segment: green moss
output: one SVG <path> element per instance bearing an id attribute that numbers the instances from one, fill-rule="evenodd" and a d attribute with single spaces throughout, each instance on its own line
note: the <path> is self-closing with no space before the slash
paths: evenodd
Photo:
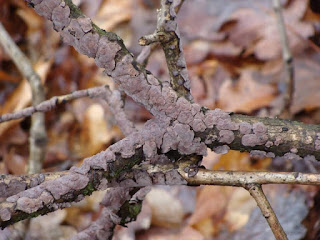
<path id="1" fill-rule="evenodd" d="M 105 174 L 104 177 L 109 180 L 118 178 L 121 174 L 121 173 L 129 171 L 136 165 L 141 163 L 144 159 L 143 151 L 142 148 L 138 148 L 135 153 L 132 157 L 128 158 L 122 158 L 120 154 L 118 153 L 116 153 L 116 161 L 115 161 L 112 163 L 110 163 L 109 168 L 108 174 Z"/>
<path id="2" fill-rule="evenodd" d="M 135 221 L 138 215 L 141 211 L 142 207 L 142 201 L 140 201 L 136 203 L 131 203 L 128 201 L 126 201 L 121 207 L 119 211 L 118 210 L 118 214 L 121 218 L 120 225 L 125 226 L 125 224 L 131 222 L 131 221 Z"/>
<path id="3" fill-rule="evenodd" d="M 83 17 L 84 15 L 81 11 L 77 6 L 73 4 L 72 0 L 65 0 L 65 3 L 69 6 L 70 10 L 70 14 L 71 18 L 76 18 Z"/>
<path id="4" fill-rule="evenodd" d="M 87 186 L 79 192 L 83 193 L 81 194 L 88 196 L 86 195 L 90 195 L 96 190 L 92 182 L 89 182 Z"/>

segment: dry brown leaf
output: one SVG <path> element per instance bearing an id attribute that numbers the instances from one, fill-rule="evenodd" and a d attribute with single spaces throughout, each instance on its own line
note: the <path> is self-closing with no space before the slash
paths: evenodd
<path id="1" fill-rule="evenodd" d="M 139 240 L 164 240 L 162 239 L 171 240 L 182 240 L 180 239 L 187 240 L 205 240 L 205 237 L 200 233 L 193 228 L 192 228 L 188 226 L 184 228 L 176 230 L 177 229 L 171 229 L 156 227 L 158 228 L 152 228 L 146 232 L 144 232 L 138 235 L 136 239 Z"/>
<path id="2" fill-rule="evenodd" d="M 82 157 L 87 157 L 95 154 L 105 148 L 105 145 L 110 142 L 113 137 L 114 132 L 108 128 L 107 121 L 106 123 L 104 108 L 99 104 L 91 104 L 85 112 L 83 122 L 81 126 L 80 141 L 79 151 Z"/>
<path id="3" fill-rule="evenodd" d="M 30 86 L 26 79 L 24 79 L 9 97 L 3 106 L 0 106 L 0 115 L 4 114 L 5 113 L 11 113 L 24 108 L 30 104 L 32 95 Z M 52 63 L 52 61 L 39 61 L 34 67 L 35 72 L 37 72 L 40 77 L 42 83 L 46 82 L 45 81 L 46 76 Z M 9 128 L 14 125 L 21 121 L 22 120 L 16 120 L 14 121 L 5 122 L 1 124 L 0 125 L 0 136 Z"/>
<path id="4" fill-rule="evenodd" d="M 307 230 L 301 223 L 308 213 L 308 208 L 306 204 L 306 200 L 308 193 L 300 190 L 299 189 L 293 190 L 287 185 L 270 185 L 264 188 L 267 197 L 288 237 L 288 239 L 293 240 L 303 239 Z M 273 240 L 274 236 L 266 220 L 261 213 L 260 209 L 257 206 L 253 211 L 247 224 L 233 235 L 228 238 L 234 240 L 253 240 L 257 239 L 262 240 Z"/>
<path id="5" fill-rule="evenodd" d="M 229 34 L 230 40 L 237 45 L 248 49 L 246 54 L 254 53 L 257 58 L 263 60 L 269 60 L 277 58 L 281 56 L 281 50 L 280 37 L 275 16 L 272 9 L 266 9 L 260 6 L 260 9 L 248 8 L 242 8 L 235 11 L 231 16 L 229 21 L 236 21 L 235 25 L 230 29 Z M 314 31 L 311 23 L 303 22 L 301 20 L 306 10 L 308 1 L 302 0 L 290 1 L 289 7 L 283 9 L 283 13 L 286 24 L 288 37 L 292 51 L 299 52 L 309 46 L 308 43 L 301 39 L 306 39 L 312 35 L 313 35 Z M 258 7 L 259 7 L 259 3 L 253 3 Z"/>
<path id="6" fill-rule="evenodd" d="M 250 70 L 243 70 L 238 81 L 234 83 L 229 79 L 223 83 L 220 89 L 219 96 L 218 107 L 226 111 L 236 112 L 249 113 L 262 107 L 268 106 L 275 96 L 276 90 L 271 86 L 267 84 L 263 84 L 254 79 L 254 72 Z"/>
<path id="7" fill-rule="evenodd" d="M 26 168 L 27 158 L 17 153 L 16 154 L 16 150 L 13 146 L 8 152 L 4 154 L 3 159 L 9 172 L 13 174 L 20 175 L 25 173 Z"/>
<path id="8" fill-rule="evenodd" d="M 197 199 L 195 210 L 189 220 L 188 224 L 195 227 L 200 231 L 202 227 L 197 228 L 197 223 L 206 219 L 214 219 L 214 225 L 222 221 L 229 200 L 231 195 L 232 195 L 233 189 L 229 187 L 213 186 L 205 186 L 201 188 L 198 194 Z"/>
<path id="9" fill-rule="evenodd" d="M 61 225 L 64 220 L 65 220 L 66 216 L 66 211 L 64 208 L 63 210 L 59 210 L 51 213 L 45 216 L 41 216 L 37 218 L 32 219 L 30 223 L 30 226 L 27 233 L 27 237 L 34 239 L 52 240 L 57 239 L 66 240 L 71 238 L 77 232 L 75 228 L 70 226 L 63 226 Z"/>
<path id="10" fill-rule="evenodd" d="M 93 23 L 94 22 L 101 28 L 106 30 L 107 31 L 111 31 L 119 24 L 130 20 L 131 19 L 132 9 L 132 3 L 131 1 L 123 0 L 108 0 L 103 2 L 97 14 L 93 19 Z"/>
<path id="11" fill-rule="evenodd" d="M 100 203 L 106 193 L 106 191 L 97 191 L 99 192 L 95 192 L 91 195 L 86 197 L 80 202 L 73 204 L 71 208 L 63 209 L 66 211 L 66 215 L 64 221 L 66 222 L 77 229 L 84 229 L 90 225 L 93 220 L 93 213 L 98 213 L 99 215 L 99 211 L 101 207 Z"/>
<path id="12" fill-rule="evenodd" d="M 238 151 L 230 150 L 228 153 L 221 156 L 220 159 L 213 167 L 214 170 L 226 170 L 243 171 L 264 170 L 266 170 L 268 166 L 269 166 L 271 162 L 271 158 L 268 158 L 260 159 L 257 161 L 251 162 L 251 159 L 249 153 L 244 152 L 242 153 Z"/>
<path id="13" fill-rule="evenodd" d="M 294 113 L 304 110 L 311 110 L 315 108 L 320 108 L 320 71 L 319 69 L 320 63 L 316 56 L 309 56 L 311 57 L 295 58 L 295 81 L 294 96 L 293 103 L 290 110 Z"/>

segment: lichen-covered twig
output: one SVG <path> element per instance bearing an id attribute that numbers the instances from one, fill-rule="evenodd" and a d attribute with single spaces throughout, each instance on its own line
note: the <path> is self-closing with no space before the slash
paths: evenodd
<path id="1" fill-rule="evenodd" d="M 20 192 L 39 185 L 44 182 L 59 178 L 60 177 L 67 174 L 67 171 L 63 171 L 61 172 L 45 173 L 31 174 L 18 176 L 14 175 L 0 175 L 0 197 L 2 198 L 6 198 L 10 196 L 14 195 Z"/>
<path id="2" fill-rule="evenodd" d="M 143 45 L 148 45 L 156 42 L 160 42 L 165 54 L 171 80 L 171 84 L 173 89 L 181 96 L 185 96 L 187 99 L 192 101 L 192 96 L 190 92 L 190 81 L 188 75 L 186 63 L 184 56 L 180 39 L 180 35 L 177 22 L 177 12 L 180 8 L 183 1 L 179 0 L 161 0 L 161 8 L 158 13 L 158 17 L 157 28 L 154 34 L 141 37 L 138 44 Z"/>
<path id="3" fill-rule="evenodd" d="M 52 180 L 46 180 L 41 184 L 30 189 L 8 198 L 6 201 L 0 204 L 0 227 L 4 227 L 20 220 L 53 211 L 58 208 L 63 208 L 69 206 L 69 202 L 73 202 L 80 201 L 84 195 L 90 195 L 95 189 L 103 189 L 109 187 L 117 188 L 120 186 L 128 188 L 134 188 L 155 185 L 173 185 L 177 184 L 190 185 L 217 185 L 241 187 L 256 184 L 293 184 L 320 185 L 320 174 L 296 173 L 262 172 L 215 171 L 198 168 L 196 174 L 190 174 L 190 167 L 198 158 L 194 156 L 187 156 L 174 163 L 159 165 L 146 164 L 138 165 L 141 160 L 134 158 L 118 160 L 118 162 L 109 162 L 106 170 L 97 168 L 102 158 L 111 154 L 108 150 L 103 155 L 99 154 L 85 160 L 85 166 L 79 169 L 75 169 L 70 172 L 64 172 L 46 176 Z M 23 177 L 12 176 L 11 181 L 23 181 Z M 39 183 L 39 176 L 34 175 L 34 184 Z M 79 174 L 89 168 L 91 168 L 85 175 Z"/>
<path id="4" fill-rule="evenodd" d="M 110 108 L 116 119 L 118 125 L 125 135 L 132 133 L 135 129 L 133 122 L 129 121 L 123 109 L 124 105 L 120 92 L 116 90 L 112 92 L 107 85 L 104 86 L 96 87 L 84 90 L 79 90 L 69 94 L 65 95 L 52 97 L 51 99 L 44 101 L 39 104 L 35 106 L 29 107 L 13 113 L 9 113 L 0 115 L 0 123 L 3 122 L 30 116 L 37 112 L 45 112 L 49 111 L 59 105 L 75 99 L 86 97 L 95 98 L 101 98 L 105 100 L 109 104 Z"/>
<path id="5" fill-rule="evenodd" d="M 144 171 L 151 175 L 158 172 L 165 172 L 175 168 L 187 182 L 190 185 L 211 185 L 234 186 L 242 187 L 243 185 L 250 184 L 289 184 L 312 185 L 320 185 L 320 174 L 316 173 L 281 172 L 264 172 L 262 171 L 258 172 L 236 171 L 214 171 L 201 168 L 197 168 L 197 174 L 193 176 L 190 176 L 190 166 L 192 162 L 192 156 L 185 156 L 184 161 L 180 161 L 177 163 L 179 167 L 173 163 L 165 164 L 161 166 L 157 166 L 148 164 L 138 165 L 133 167 L 133 171 Z M 15 175 L 2 175 L 0 178 L 0 196 L 6 198 L 28 189 L 39 185 L 44 182 L 60 178 L 62 176 L 67 175 L 68 171 L 61 171 L 63 172 L 44 173 L 29 175 L 13 176 Z M 122 182 L 126 179 L 132 179 L 132 173 L 127 173 L 122 176 Z M 127 187 L 132 187 L 143 186 L 132 182 Z M 115 182 L 109 184 L 109 187 L 116 187 L 119 183 Z"/>
<path id="6" fill-rule="evenodd" d="M 57 105 L 62 104 L 75 99 L 86 97 L 93 97 L 91 98 L 100 97 L 104 97 L 104 96 L 107 92 L 108 86 L 106 85 L 104 86 L 96 87 L 88 89 L 83 90 L 79 90 L 66 95 L 52 97 L 51 99 L 42 102 L 35 106 L 29 107 L 18 111 L 13 113 L 8 113 L 1 115 L 0 116 L 0 123 L 11 120 L 18 119 L 31 116 L 35 113 L 38 112 L 45 112 L 49 111 L 57 106 Z"/>
<path id="7" fill-rule="evenodd" d="M 293 99 L 294 85 L 294 74 L 293 59 L 289 45 L 289 42 L 286 30 L 285 23 L 282 13 L 282 9 L 281 5 L 280 0 L 273 0 L 273 6 L 276 17 L 277 24 L 279 32 L 281 45 L 282 47 L 282 56 L 284 64 L 285 70 L 284 75 L 285 73 L 285 78 L 286 90 L 284 94 L 284 100 L 283 107 L 281 110 L 280 117 L 289 119 L 293 116 L 291 116 L 290 108 L 292 104 Z"/>
<path id="8" fill-rule="evenodd" d="M 45 94 L 41 82 L 39 75 L 35 72 L 29 60 L 14 42 L 1 23 L 0 24 L 0 43 L 4 48 L 6 52 L 11 58 L 20 72 L 28 81 L 31 87 L 32 95 L 32 103 L 34 106 L 37 105 L 45 100 Z M 45 156 L 46 145 L 47 141 L 47 136 L 45 126 L 45 117 L 43 113 L 37 113 L 32 116 L 31 120 L 31 124 L 29 142 L 30 142 L 29 149 L 28 172 L 29 174 L 40 172 L 42 168 L 42 163 Z"/>
<path id="9" fill-rule="evenodd" d="M 104 239 L 111 239 L 113 235 L 113 231 L 116 224 L 124 224 L 129 222 L 135 220 L 140 211 L 144 195 L 138 195 L 142 198 L 139 201 L 132 203 L 131 199 L 137 191 L 142 192 L 146 194 L 146 191 L 144 191 L 139 188 L 131 189 L 127 187 L 112 188 L 106 193 L 102 202 L 101 203 L 104 207 L 99 218 L 86 229 L 80 232 L 71 239 L 99 239 L 103 236 Z M 125 136 L 127 136 L 136 131 L 134 124 L 127 117 L 124 111 L 124 102 L 119 91 L 115 89 L 112 93 L 107 89 L 109 92 L 104 96 L 109 105 L 111 110 L 113 113 L 117 123 Z"/>
<path id="10" fill-rule="evenodd" d="M 108 190 L 104 198 L 101 203 L 104 207 L 98 220 L 93 223 L 86 229 L 80 232 L 71 238 L 72 240 L 107 239 L 112 239 L 114 227 L 118 224 L 125 226 L 125 224 L 135 220 L 137 216 L 140 212 L 142 205 L 142 201 L 149 190 L 144 189 L 134 188 L 129 188 L 119 187 L 117 188 L 113 188 Z"/>
<path id="11" fill-rule="evenodd" d="M 109 106 L 111 111 L 113 114 L 117 124 L 125 136 L 127 136 L 135 131 L 136 131 L 136 129 L 132 121 L 129 120 L 124 110 L 124 101 L 121 96 L 121 93 L 117 90 L 115 90 L 111 92 L 109 88 L 106 88 L 106 94 L 104 98 L 107 102 Z"/>
<path id="12" fill-rule="evenodd" d="M 142 130 L 131 135 L 111 146 L 107 150 L 85 160 L 81 167 L 72 169 L 68 174 L 60 178 L 43 183 L 38 186 L 12 196 L 0 205 L 0 215 L 2 227 L 25 218 L 49 212 L 67 206 L 69 202 L 78 201 L 84 196 L 98 189 L 113 186 L 144 186 L 152 184 L 187 184 L 187 182 L 175 168 L 171 168 L 164 173 L 152 172 L 151 177 L 144 171 L 132 169 L 134 165 L 152 160 L 156 163 L 176 160 L 177 156 L 193 154 L 205 155 L 207 146 L 219 152 L 223 152 L 230 148 L 241 150 L 250 151 L 254 154 L 269 154 L 273 152 L 284 157 L 315 157 L 319 160 L 320 138 L 318 126 L 275 119 L 262 119 L 226 113 L 218 109 L 211 111 L 196 104 L 192 104 L 183 97 L 179 97 L 173 89 L 167 85 L 162 83 L 135 61 L 124 45 L 121 39 L 115 34 L 101 30 L 87 18 L 74 6 L 70 0 L 28 0 L 39 14 L 52 21 L 56 30 L 60 32 L 65 42 L 73 46 L 80 52 L 94 58 L 98 66 L 105 68 L 105 72 L 117 82 L 120 88 L 136 101 L 144 105 L 156 118 L 147 122 Z M 186 174 L 190 175 L 190 167 Z"/>
<path id="13" fill-rule="evenodd" d="M 13 223 L 29 217 L 34 217 L 40 214 L 44 214 L 70 205 L 70 202 L 76 202 L 82 200 L 85 195 L 89 195 L 94 191 L 112 186 L 129 186 L 134 185 L 137 187 L 159 183 L 172 185 L 173 184 L 181 184 L 186 183 L 177 171 L 171 170 L 161 174 L 156 174 L 150 177 L 145 172 L 138 170 L 126 175 L 127 171 L 131 170 L 133 166 L 142 162 L 148 154 L 148 150 L 146 146 L 144 136 L 151 137 L 146 135 L 147 132 L 152 132 L 154 125 L 152 125 L 153 119 L 144 129 L 139 132 L 134 133 L 125 139 L 121 140 L 105 151 L 84 160 L 84 163 L 78 168 L 73 168 L 65 175 L 54 180 L 44 182 L 37 186 L 9 197 L 6 201 L 0 204 L 0 225 L 2 228 Z M 156 138 L 159 136 L 152 136 Z"/>
<path id="14" fill-rule="evenodd" d="M 255 200 L 257 204 L 260 209 L 262 214 L 267 221 L 274 235 L 277 240 L 286 240 L 288 239 L 280 223 L 279 222 L 277 217 L 263 191 L 261 185 L 257 184 L 250 184 L 243 187 L 247 190 L 248 190 L 251 195 Z"/>
<path id="15" fill-rule="evenodd" d="M 167 85 L 163 84 L 150 73 L 139 65 L 125 47 L 121 39 L 113 33 L 103 31 L 93 24 L 90 19 L 85 17 L 70 1 L 65 1 L 44 0 L 39 4 L 33 0 L 35 10 L 40 14 L 53 21 L 55 29 L 60 32 L 65 42 L 72 45 L 80 52 L 94 58 L 98 66 L 105 68 L 105 72 L 117 82 L 120 88 L 136 101 L 141 103 L 158 119 L 163 119 L 163 123 L 167 123 L 164 130 L 159 136 L 159 145 L 155 144 L 155 140 L 148 144 L 151 153 L 157 152 L 160 148 L 163 154 L 176 149 L 181 155 L 194 153 L 205 154 L 206 145 L 217 151 L 224 151 L 229 148 L 237 150 L 273 152 L 277 155 L 282 156 L 286 154 L 290 157 L 297 156 L 313 156 L 318 159 L 319 157 L 320 142 L 318 138 L 319 126 L 309 125 L 275 119 L 262 119 L 226 113 L 220 110 L 209 111 L 196 104 L 192 104 L 182 97 L 177 96 L 176 92 Z"/>

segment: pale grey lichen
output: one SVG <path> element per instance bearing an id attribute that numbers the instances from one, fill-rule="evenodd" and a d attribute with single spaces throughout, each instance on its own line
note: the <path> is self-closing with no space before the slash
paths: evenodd
<path id="1" fill-rule="evenodd" d="M 298 153 L 298 149 L 296 148 L 292 148 L 291 147 L 290 152 L 295 154 Z"/>
<path id="2" fill-rule="evenodd" d="M 255 123 L 253 125 L 253 132 L 258 135 L 262 135 L 266 133 L 267 132 L 267 128 L 266 127 L 263 123 L 259 122 Z"/>
<path id="3" fill-rule="evenodd" d="M 69 25 L 70 21 L 69 14 L 70 16 L 70 8 L 67 6 L 62 6 L 62 4 L 61 4 L 53 10 L 52 17 L 53 26 L 56 31 L 60 31 L 64 29 L 65 27 Z"/>
<path id="4" fill-rule="evenodd" d="M 61 0 L 44 0 L 42 1 L 37 3 L 33 3 L 35 4 L 34 8 L 37 13 L 41 16 L 45 17 L 46 19 L 51 20 L 53 10 L 61 3 Z"/>
<path id="5" fill-rule="evenodd" d="M 99 40 L 98 44 L 98 48 L 95 59 L 95 63 L 96 63 L 98 67 L 104 68 L 108 75 L 115 67 L 115 60 L 114 60 L 117 53 L 121 48 L 116 42 L 109 41 L 109 40 L 106 36 L 102 36 Z"/>
<path id="6" fill-rule="evenodd" d="M 223 146 L 218 146 L 213 148 L 213 151 L 218 154 L 226 154 L 230 149 L 231 148 L 227 145 L 221 145 Z"/>
<path id="7" fill-rule="evenodd" d="M 77 19 L 84 33 L 87 33 L 92 30 L 92 24 L 90 18 L 85 17 L 81 17 Z"/>
<path id="8" fill-rule="evenodd" d="M 1 208 L 0 211 L 0 219 L 3 221 L 7 221 L 11 219 L 11 214 L 8 208 Z"/>
<path id="9" fill-rule="evenodd" d="M 269 147 L 273 146 L 273 142 L 271 141 L 267 141 L 265 145 L 268 149 Z"/>
<path id="10" fill-rule="evenodd" d="M 151 158 L 155 157 L 155 156 L 157 153 L 157 147 L 155 142 L 153 141 L 148 141 L 143 145 L 143 149 L 144 155 L 145 155 L 147 159 L 151 159 Z"/>
<path id="11" fill-rule="evenodd" d="M 87 33 L 80 39 L 79 44 L 76 49 L 81 53 L 93 58 L 95 59 L 98 48 L 98 44 L 100 36 L 96 33 L 92 33 L 90 32 L 88 33 Z"/>
<path id="12" fill-rule="evenodd" d="M 242 145 L 247 146 L 253 147 L 258 145 L 262 145 L 266 143 L 268 139 L 268 136 L 264 134 L 265 135 L 249 134 L 245 134 L 241 139 L 241 141 Z"/>
<path id="13" fill-rule="evenodd" d="M 295 161 L 303 159 L 298 155 L 290 152 L 291 153 L 285 153 L 283 157 L 288 160 L 291 161 Z"/>
<path id="14" fill-rule="evenodd" d="M 317 133 L 316 136 L 315 145 L 314 145 L 316 150 L 320 150 L 320 133 Z"/>
<path id="15" fill-rule="evenodd" d="M 275 154 L 272 152 L 268 152 L 266 156 L 266 157 L 275 158 Z"/>
<path id="16" fill-rule="evenodd" d="M 201 132 L 205 131 L 206 127 L 206 126 L 203 121 L 199 118 L 200 119 L 196 118 L 193 120 L 193 124 L 192 127 L 195 132 Z"/>
<path id="17" fill-rule="evenodd" d="M 307 161 L 313 162 L 317 162 L 317 161 L 314 155 L 308 155 L 304 157 L 304 160 Z"/>
<path id="18" fill-rule="evenodd" d="M 278 146 L 283 143 L 283 141 L 282 137 L 278 136 L 277 136 L 274 142 L 274 145 L 277 146 Z"/>
<path id="19" fill-rule="evenodd" d="M 256 150 L 252 150 L 251 152 L 250 150 L 250 156 L 262 158 L 265 158 L 267 154 L 265 151 Z"/>
<path id="20" fill-rule="evenodd" d="M 252 125 L 246 122 L 241 122 L 239 125 L 239 129 L 241 134 L 250 134 L 252 131 Z"/>
<path id="21" fill-rule="evenodd" d="M 229 144 L 233 142 L 235 138 L 233 131 L 227 130 L 222 130 L 220 131 L 219 132 L 219 137 L 220 135 L 219 142 L 220 142 Z"/>

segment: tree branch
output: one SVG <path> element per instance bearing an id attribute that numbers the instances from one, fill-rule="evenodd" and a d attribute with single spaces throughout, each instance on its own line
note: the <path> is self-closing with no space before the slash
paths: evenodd
<path id="1" fill-rule="evenodd" d="M 118 224 L 125 226 L 126 223 L 136 220 L 137 215 L 139 214 L 142 207 L 142 201 L 149 189 L 143 188 L 145 189 L 134 188 L 125 188 L 122 187 L 118 188 L 113 188 L 108 190 L 104 198 L 101 203 L 104 207 L 98 220 L 96 221 L 86 229 L 80 232 L 71 238 L 72 240 L 99 239 L 112 239 L 114 227 Z"/>
<path id="2" fill-rule="evenodd" d="M 180 35 L 176 18 L 183 1 L 179 0 L 161 0 L 161 8 L 158 14 L 157 30 L 153 34 L 141 37 L 139 40 L 139 45 L 148 45 L 156 42 L 160 42 L 162 47 L 165 54 L 171 80 L 170 83 L 173 89 L 177 92 L 179 96 L 185 96 L 188 100 L 192 101 L 193 99 L 190 93 L 190 82 L 187 69 L 186 62 L 184 56 L 180 39 Z"/>
<path id="3" fill-rule="evenodd" d="M 128 120 L 127 116 L 124 112 L 124 105 L 120 92 L 116 90 L 111 92 L 109 88 L 106 84 L 105 86 L 90 88 L 90 89 L 74 91 L 73 93 L 56 97 L 56 96 L 48 100 L 44 101 L 39 104 L 35 106 L 29 107 L 13 113 L 9 113 L 0 115 L 0 123 L 3 122 L 26 117 L 30 116 L 38 112 L 47 112 L 61 104 L 65 103 L 72 100 L 85 97 L 96 98 L 101 98 L 105 100 L 108 104 L 112 113 L 114 114 L 117 124 L 126 136 L 136 130 L 132 122 Z"/>
<path id="4" fill-rule="evenodd" d="M 262 189 L 261 185 L 256 184 L 252 184 L 244 187 L 247 191 L 248 190 L 251 195 L 255 200 L 257 204 L 260 209 L 262 214 L 267 221 L 274 235 L 277 240 L 286 240 L 288 239 L 285 232 L 284 231 L 276 216 L 276 215 L 271 206 Z"/>
<path id="5" fill-rule="evenodd" d="M 294 173 L 262 172 L 215 171 L 198 168 L 193 164 L 198 161 L 198 156 L 187 156 L 174 163 L 159 165 L 146 164 L 138 165 L 141 160 L 135 159 L 123 159 L 121 165 L 114 163 L 109 164 L 107 170 L 99 169 L 94 169 L 97 163 L 96 155 L 85 160 L 87 165 L 91 161 L 91 170 L 85 175 L 77 175 L 77 172 L 85 170 L 80 169 L 65 173 L 66 172 L 48 175 L 46 181 L 37 186 L 13 196 L 9 198 L 4 202 L 0 204 L 0 224 L 1 228 L 23 219 L 33 217 L 53 211 L 59 208 L 69 207 L 69 202 L 76 202 L 81 200 L 85 195 L 89 195 L 97 189 L 103 189 L 109 187 L 117 188 L 120 186 L 131 188 L 141 187 L 153 185 L 188 185 L 192 186 L 205 185 L 217 185 L 241 187 L 256 184 L 291 184 L 320 185 L 320 174 Z M 23 181 L 24 177 L 12 176 L 11 181 Z M 35 174 L 33 178 L 40 179 Z M 193 165 L 195 169 L 190 169 Z M 84 182 L 84 178 L 89 180 Z M 60 188 L 64 188 L 59 190 L 54 188 Z"/>
<path id="6" fill-rule="evenodd" d="M 268 155 L 272 152 L 280 156 L 290 157 L 314 157 L 319 159 L 320 141 L 319 126 L 311 125 L 276 119 L 265 119 L 226 113 L 218 109 L 211 111 L 196 104 L 192 104 L 183 97 L 179 97 L 173 89 L 157 79 L 134 60 L 131 54 L 125 47 L 121 39 L 115 34 L 100 29 L 80 12 L 69 0 L 64 1 L 46 0 L 40 1 L 28 0 L 39 14 L 52 21 L 55 28 L 62 36 L 65 42 L 73 46 L 80 52 L 94 58 L 98 66 L 105 68 L 105 72 L 119 84 L 120 88 L 136 101 L 142 104 L 154 115 L 155 119 L 148 121 L 142 130 L 134 133 L 100 153 L 85 160 L 81 167 L 72 169 L 68 174 L 57 179 L 43 183 L 38 186 L 10 197 L 0 205 L 0 223 L 2 227 L 27 217 L 31 217 L 53 211 L 58 208 L 67 207 L 69 202 L 80 201 L 83 196 L 105 187 L 132 186 L 138 187 L 154 184 L 187 184 L 186 177 L 198 176 L 202 169 L 196 174 L 196 167 L 190 170 L 190 163 L 178 172 L 173 165 L 161 172 L 162 166 L 155 166 L 149 177 L 148 172 L 140 169 L 132 169 L 134 165 L 151 161 L 155 163 L 167 162 L 189 154 L 205 155 L 207 146 L 218 152 L 224 152 L 229 148 L 246 151 L 251 151 L 252 154 L 263 154 Z"/>
<path id="7" fill-rule="evenodd" d="M 29 60 L 14 42 L 1 23 L 0 24 L 0 43 L 4 48 L 6 52 L 11 58 L 20 72 L 28 81 L 31 87 L 32 95 L 32 103 L 34 106 L 39 104 L 45 100 L 45 94 L 41 82 L 39 75 L 35 72 Z M 30 174 L 40 172 L 42 168 L 43 158 L 44 160 L 47 141 L 47 136 L 45 126 L 45 117 L 43 113 L 37 113 L 32 116 L 31 121 L 30 135 L 29 139 L 30 143 L 29 148 L 28 173 Z"/>
<path id="8" fill-rule="evenodd" d="M 281 4 L 279 0 L 273 0 L 273 6 L 276 17 L 279 33 L 281 42 L 282 50 L 282 56 L 285 67 L 285 78 L 286 90 L 284 94 L 284 104 L 280 115 L 281 117 L 290 119 L 292 117 L 290 112 L 290 108 L 292 104 L 293 99 L 294 85 L 294 77 L 293 58 L 290 50 L 288 37 L 286 31 L 284 19 L 282 13 Z"/>

